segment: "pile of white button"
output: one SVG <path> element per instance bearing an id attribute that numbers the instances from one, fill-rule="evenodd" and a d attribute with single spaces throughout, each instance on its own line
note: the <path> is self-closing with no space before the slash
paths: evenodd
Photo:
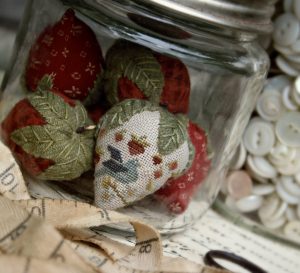
<path id="1" fill-rule="evenodd" d="M 300 73 L 300 0 L 284 0 L 284 13 L 277 17 L 274 23 L 274 30 L 273 35 L 274 47 L 280 54 L 275 60 L 278 67 L 285 73 L 290 76 L 297 77 Z"/>
<path id="2" fill-rule="evenodd" d="M 255 213 L 262 224 L 271 229 L 275 229 L 281 231 L 287 236 L 300 241 L 300 77 L 294 79 L 284 75 L 280 75 L 269 79 L 257 101 L 256 110 L 244 133 L 242 141 L 232 161 L 231 170 L 221 191 L 227 196 L 225 202 L 231 209 L 244 213 Z"/>

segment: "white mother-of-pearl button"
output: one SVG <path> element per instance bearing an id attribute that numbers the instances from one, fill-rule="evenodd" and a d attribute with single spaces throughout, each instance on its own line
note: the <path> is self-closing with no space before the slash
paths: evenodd
<path id="1" fill-rule="evenodd" d="M 267 195 L 273 193 L 275 190 L 275 186 L 271 184 L 267 184 L 265 185 L 257 185 L 253 186 L 252 194 L 253 193 L 255 195 Z"/>
<path id="2" fill-rule="evenodd" d="M 295 87 L 298 91 L 300 94 L 300 76 L 299 76 L 295 79 L 294 83 Z"/>
<path id="3" fill-rule="evenodd" d="M 274 91 L 280 93 L 281 93 L 284 88 L 285 87 L 291 84 L 291 80 L 288 76 L 284 75 L 278 75 L 280 76 L 275 76 L 267 80 L 263 90 L 264 93 L 270 92 L 273 93 Z"/>
<path id="4" fill-rule="evenodd" d="M 240 212 L 249 212 L 257 210 L 262 204 L 263 200 L 264 199 L 260 196 L 256 195 L 252 195 L 242 198 L 236 202 L 236 206 Z"/>
<path id="5" fill-rule="evenodd" d="M 300 77 L 297 77 L 294 83 L 294 87 L 292 91 L 292 95 L 293 99 L 298 105 L 299 107 L 300 103 Z"/>
<path id="6" fill-rule="evenodd" d="M 244 171 L 232 171 L 227 177 L 227 182 L 228 192 L 233 199 L 238 199 L 242 198 L 251 194 L 253 185 L 251 177 Z"/>
<path id="7" fill-rule="evenodd" d="M 245 148 L 242 142 L 241 142 L 236 151 L 234 156 L 231 161 L 230 165 L 230 169 L 235 170 L 237 170 L 241 168 L 244 164 L 246 160 L 247 153 Z"/>
<path id="8" fill-rule="evenodd" d="M 294 87 L 292 91 L 292 98 L 294 102 L 298 105 L 298 109 L 300 105 L 300 92 Z"/>
<path id="9" fill-rule="evenodd" d="M 276 18 L 274 25 L 273 38 L 276 44 L 285 46 L 290 45 L 297 40 L 297 38 L 299 34 L 299 23 L 297 19 L 293 14 L 289 13 L 285 13 Z"/>
<path id="10" fill-rule="evenodd" d="M 287 192 L 294 196 L 299 197 L 300 197 L 300 185 L 295 182 L 292 176 L 282 176 L 280 180 L 282 184 L 282 185 Z M 300 199 L 299 200 L 300 202 Z"/>
<path id="11" fill-rule="evenodd" d="M 285 226 L 283 230 L 283 233 L 288 237 L 296 241 L 300 241 L 300 221 L 289 221 Z"/>
<path id="12" fill-rule="evenodd" d="M 294 176 L 295 181 L 300 185 L 300 171 L 298 174 L 297 172 Z"/>
<path id="13" fill-rule="evenodd" d="M 279 204 L 279 205 L 274 213 L 269 217 L 268 218 L 268 219 L 273 220 L 275 220 L 283 216 L 285 213 L 288 207 L 288 204 L 286 202 L 282 201 Z"/>
<path id="14" fill-rule="evenodd" d="M 297 216 L 299 220 L 300 218 L 300 203 L 298 203 L 297 208 Z"/>
<path id="15" fill-rule="evenodd" d="M 291 49 L 296 53 L 299 53 L 300 51 L 300 40 L 299 39 L 297 40 L 291 45 Z"/>
<path id="16" fill-rule="evenodd" d="M 271 150 L 275 142 L 275 139 L 274 128 L 272 124 L 260 118 L 253 118 L 249 123 L 244 133 L 243 138 L 243 143 L 248 152 L 254 155 L 260 156 L 265 155 Z"/>
<path id="17" fill-rule="evenodd" d="M 283 226 L 286 222 L 286 217 L 284 215 L 279 218 L 274 220 L 262 220 L 262 221 L 264 225 L 265 226 L 270 229 L 277 229 Z"/>
<path id="18" fill-rule="evenodd" d="M 293 175 L 299 172 L 299 166 L 300 168 L 299 161 L 298 159 L 297 161 L 293 161 L 286 165 L 277 166 L 277 169 L 280 174 L 290 176 L 288 175 Z"/>
<path id="19" fill-rule="evenodd" d="M 270 93 L 272 92 L 263 92 L 259 97 L 257 101 L 256 108 L 257 111 L 260 116 L 264 119 L 270 121 L 277 121 L 283 111 L 283 108 L 282 101 L 280 93 L 276 92 Z"/>
<path id="20" fill-rule="evenodd" d="M 282 181 L 279 181 L 276 186 L 276 191 L 280 198 L 287 203 L 293 205 L 298 204 L 300 200 L 300 198 L 290 194 L 283 186 L 282 183 Z"/>
<path id="21" fill-rule="evenodd" d="M 274 194 L 270 196 L 269 196 L 265 199 L 264 200 L 262 205 L 259 209 L 258 214 L 260 218 L 260 219 L 264 219 L 271 218 L 277 210 L 281 202 L 278 197 L 278 196 Z"/>
<path id="22" fill-rule="evenodd" d="M 236 205 L 236 200 L 234 200 L 231 196 L 227 196 L 225 200 L 225 203 L 228 207 L 229 208 L 233 211 L 238 212 L 238 209 Z"/>
<path id="23" fill-rule="evenodd" d="M 269 182 L 269 179 L 267 178 L 262 177 L 257 174 L 251 170 L 251 166 L 250 168 L 248 164 L 246 161 L 246 165 L 245 167 L 247 168 L 245 168 L 247 172 L 252 178 L 254 181 L 259 182 L 265 184 Z"/>
<path id="24" fill-rule="evenodd" d="M 264 178 L 275 178 L 277 174 L 277 170 L 270 164 L 268 160 L 267 160 L 263 157 L 256 156 L 252 156 L 248 155 L 247 160 L 248 163 L 251 170 L 258 174 L 260 176 Z"/>
<path id="25" fill-rule="evenodd" d="M 282 71 L 288 75 L 294 77 L 298 76 L 299 73 L 297 69 L 292 66 L 288 61 L 281 56 L 277 56 L 279 57 L 276 57 L 275 61 L 277 65 L 280 69 Z"/>
<path id="26" fill-rule="evenodd" d="M 292 10 L 298 19 L 299 21 L 300 19 L 300 1 L 298 0 L 294 0 L 293 3 L 293 7 L 292 5 L 293 9 Z"/>
<path id="27" fill-rule="evenodd" d="M 288 162 L 288 164 L 284 165 L 277 166 L 277 168 L 278 172 L 284 175 L 293 175 L 297 174 L 300 170 L 300 153 L 299 149 L 297 149 L 295 158 Z"/>
<path id="28" fill-rule="evenodd" d="M 272 46 L 279 52 L 285 56 L 285 57 L 291 55 L 296 53 L 292 50 L 291 46 L 283 46 L 275 44 Z"/>
<path id="29" fill-rule="evenodd" d="M 290 62 L 290 63 L 294 69 L 295 68 L 298 72 L 298 76 L 299 74 L 300 66 L 299 55 L 296 56 L 298 57 L 294 56 L 295 60 Z"/>
<path id="30" fill-rule="evenodd" d="M 276 134 L 279 140 L 283 143 L 289 146 L 294 147 L 300 147 L 300 112 L 285 112 L 279 119 L 276 124 L 275 131 L 276 129 Z"/>
<path id="31" fill-rule="evenodd" d="M 298 109 L 298 105 L 296 104 L 292 98 L 291 91 L 292 91 L 292 87 L 290 86 L 286 86 L 288 87 L 285 87 L 282 93 L 282 101 L 284 106 L 289 110 L 294 111 Z"/>
<path id="32" fill-rule="evenodd" d="M 286 165 L 295 158 L 297 154 L 297 150 L 293 148 L 287 146 L 279 142 L 277 142 L 268 155 L 268 159 L 273 165 L 278 166 L 282 166 Z"/>
<path id="33" fill-rule="evenodd" d="M 265 199 L 263 204 L 261 208 L 259 209 L 258 214 L 261 220 L 267 219 L 268 220 L 275 220 L 283 216 L 285 213 L 288 206 L 288 204 L 284 201 L 281 200 L 276 193 L 269 196 Z"/>
<path id="34" fill-rule="evenodd" d="M 293 8 L 293 0 L 284 0 L 283 5 L 285 13 L 286 12 L 291 12 Z"/>
<path id="35" fill-rule="evenodd" d="M 294 208 L 290 206 L 288 206 L 286 210 L 285 215 L 288 221 L 298 220 L 297 219 L 297 214 L 295 208 Z"/>
<path id="36" fill-rule="evenodd" d="M 299 69 L 299 65 L 298 65 L 300 61 L 300 56 L 297 52 L 296 54 L 293 50 L 293 54 L 286 55 L 284 56 L 287 61 L 291 63 L 290 64 L 296 69 Z"/>

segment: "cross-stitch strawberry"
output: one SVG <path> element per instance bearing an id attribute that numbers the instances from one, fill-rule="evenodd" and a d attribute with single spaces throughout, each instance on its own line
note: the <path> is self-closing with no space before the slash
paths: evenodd
<path id="1" fill-rule="evenodd" d="M 185 118 L 176 116 L 161 108 L 145 100 L 134 100 L 125 100 L 111 108 L 101 119 L 99 125 L 99 131 L 96 146 L 96 159 L 94 189 L 95 187 L 95 202 L 99 207 L 109 209 L 114 209 L 126 206 L 151 194 L 161 187 L 169 178 L 179 176 L 189 167 L 194 155 L 194 151 L 190 149 L 191 144 L 188 137 L 186 127 Z"/>

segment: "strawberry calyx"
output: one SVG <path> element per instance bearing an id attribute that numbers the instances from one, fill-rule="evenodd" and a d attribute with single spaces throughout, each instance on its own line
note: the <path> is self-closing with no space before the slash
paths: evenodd
<path id="1" fill-rule="evenodd" d="M 51 166 L 56 163 L 52 160 L 46 159 L 34 156 L 25 152 L 22 147 L 16 144 L 11 138 L 11 134 L 17 129 L 33 125 L 39 125 L 41 126 L 46 125 L 46 122 L 39 112 L 33 108 L 28 99 L 24 99 L 19 101 L 8 115 L 1 125 L 2 130 L 2 137 L 4 141 L 8 146 L 24 168 L 33 176 L 37 176 Z"/>

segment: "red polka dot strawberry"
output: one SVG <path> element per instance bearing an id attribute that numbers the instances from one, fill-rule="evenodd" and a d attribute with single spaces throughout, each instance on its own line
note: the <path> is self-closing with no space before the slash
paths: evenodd
<path id="1" fill-rule="evenodd" d="M 29 53 L 28 61 L 25 72 L 25 80 L 27 88 L 33 92 L 36 88 L 38 83 L 45 74 L 53 75 L 53 89 L 73 99 L 84 101 L 92 92 L 99 92 L 100 77 L 102 70 L 103 59 L 101 49 L 93 32 L 90 27 L 76 17 L 73 9 L 68 9 L 59 21 L 52 26 L 48 26 L 40 35 L 32 47 Z"/>
<path id="2" fill-rule="evenodd" d="M 177 178 L 173 178 L 169 179 L 165 185 L 157 191 L 156 191 L 154 195 L 157 199 L 162 201 L 168 208 L 171 212 L 176 214 L 184 212 L 187 208 L 192 197 L 200 185 L 206 177 L 210 167 L 211 163 L 210 159 L 210 155 L 208 151 L 208 140 L 204 130 L 200 128 L 195 124 L 189 121 L 188 128 L 188 133 L 191 141 L 194 146 L 195 150 L 195 156 L 191 166 L 183 175 Z"/>
<path id="3" fill-rule="evenodd" d="M 94 147 L 94 126 L 91 120 L 87 116 L 87 112 L 83 106 L 79 101 L 75 101 L 62 95 L 51 92 L 52 87 L 51 82 L 48 77 L 44 77 L 34 93 L 17 103 L 2 123 L 2 137 L 23 167 L 28 173 L 40 179 L 49 180 L 71 180 L 78 177 L 83 173 L 92 168 Z"/>
<path id="4" fill-rule="evenodd" d="M 185 65 L 178 59 L 157 53 L 149 49 L 142 46 L 125 41 L 117 41 L 109 50 L 106 57 L 106 68 L 104 76 L 105 80 L 105 89 L 108 100 L 112 105 L 125 99 L 135 98 L 136 99 L 146 99 L 155 104 L 159 104 L 166 107 L 172 113 L 188 113 L 190 86 L 190 80 L 188 71 Z"/>

